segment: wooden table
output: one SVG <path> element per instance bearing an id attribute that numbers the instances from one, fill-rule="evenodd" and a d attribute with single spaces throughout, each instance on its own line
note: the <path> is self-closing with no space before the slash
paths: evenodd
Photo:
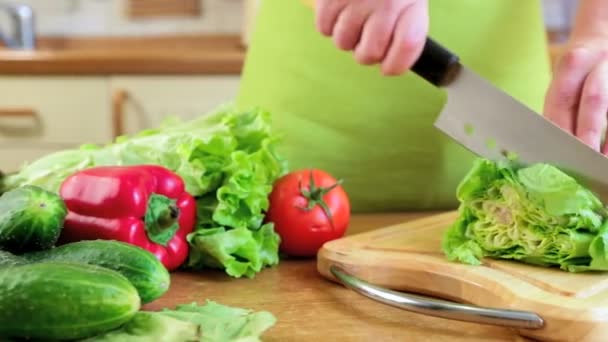
<path id="1" fill-rule="evenodd" d="M 224 304 L 256 310 L 268 310 L 277 317 L 277 324 L 263 335 L 263 341 L 490 341 L 528 341 L 508 329 L 471 323 L 459 322 L 412 313 L 378 303 L 323 278 L 317 273 L 315 259 L 303 260 L 284 260 L 276 267 L 266 269 L 253 279 L 233 279 L 220 272 L 206 270 L 194 273 L 178 272 L 173 274 L 171 288 L 165 296 L 145 306 L 144 309 L 155 310 L 195 301 L 201 303 L 208 299 Z M 379 228 L 431 214 L 412 213 L 408 214 L 375 214 L 354 216 L 348 234 Z"/>

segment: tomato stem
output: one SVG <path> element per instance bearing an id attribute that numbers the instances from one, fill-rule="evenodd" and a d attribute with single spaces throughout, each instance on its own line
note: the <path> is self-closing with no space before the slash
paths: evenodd
<path id="1" fill-rule="evenodd" d="M 308 189 L 303 188 L 301 180 L 299 182 L 299 189 L 302 196 L 308 200 L 308 205 L 305 207 L 298 207 L 303 210 L 308 211 L 312 210 L 316 205 L 320 206 L 328 218 L 333 229 L 334 226 L 332 214 L 324 200 L 323 196 L 331 191 L 338 186 L 342 184 L 342 179 L 339 180 L 334 184 L 328 187 L 317 187 L 315 183 L 312 170 L 311 169 L 310 174 L 309 186 Z"/>

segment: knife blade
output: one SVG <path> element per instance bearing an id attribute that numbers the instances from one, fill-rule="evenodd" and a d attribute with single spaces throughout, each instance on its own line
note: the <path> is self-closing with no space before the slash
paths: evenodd
<path id="1" fill-rule="evenodd" d="M 481 77 L 461 63 L 458 56 L 428 37 L 423 51 L 411 70 L 432 84 L 446 91 L 447 99 L 441 112 L 434 123 L 435 127 L 464 147 L 480 157 L 495 161 L 516 158 L 516 162 L 521 165 L 528 165 L 536 163 L 546 163 L 557 167 L 576 179 L 596 194 L 604 203 L 608 203 L 608 158 L 585 144 L 573 135 L 565 131 L 544 117 Z"/>
<path id="2" fill-rule="evenodd" d="M 530 165 L 536 163 L 546 163 L 557 167 L 571 176 L 597 195 L 603 203 L 608 204 L 608 158 L 585 144 L 544 117 L 481 77 L 461 63 L 458 56 L 428 36 L 423 51 L 410 70 L 447 93 L 447 100 L 433 125 L 452 139 L 479 157 L 495 161 L 516 158 L 518 165 Z M 301 0 L 307 7 L 315 8 L 315 0 Z"/>

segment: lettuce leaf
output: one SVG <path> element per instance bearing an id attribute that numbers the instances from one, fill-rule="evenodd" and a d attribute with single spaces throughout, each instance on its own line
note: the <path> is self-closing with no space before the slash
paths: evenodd
<path id="1" fill-rule="evenodd" d="M 83 342 L 128 342 L 168 341 L 183 342 L 202 341 L 203 339 L 197 325 L 186 320 L 181 320 L 163 314 L 158 312 L 139 311 L 125 324 L 119 328 L 80 341 Z"/>
<path id="2" fill-rule="evenodd" d="M 119 328 L 85 340 L 86 342 L 159 341 L 186 342 L 196 341 L 205 342 L 223 342 L 227 341 L 244 342 L 252 342 L 261 341 L 260 337 L 276 323 L 276 318 L 270 312 L 264 311 L 255 312 L 241 308 L 227 306 L 208 300 L 203 306 L 195 303 L 179 305 L 173 310 L 166 308 L 160 311 L 140 311 L 128 322 Z"/>
<path id="3" fill-rule="evenodd" d="M 271 113 L 258 108 L 246 111 L 238 111 L 230 106 L 223 106 L 212 112 L 190 121 L 168 120 L 157 128 L 144 130 L 132 136 L 123 136 L 104 146 L 86 144 L 76 149 L 56 152 L 24 165 L 18 172 L 3 176 L 0 188 L 0 193 L 29 183 L 51 191 L 57 191 L 65 178 L 74 172 L 94 166 L 152 164 L 161 165 L 175 172 L 183 178 L 187 191 L 196 197 L 199 209 L 196 230 L 187 237 L 192 247 L 186 267 L 197 268 L 220 268 L 233 277 L 253 276 L 263 268 L 278 263 L 278 237 L 273 226 L 264 224 L 264 215 L 269 205 L 268 196 L 276 179 L 287 172 L 287 162 L 276 152 L 280 139 L 271 129 Z"/>
<path id="4" fill-rule="evenodd" d="M 554 166 L 541 163 L 525 167 L 519 167 L 509 162 L 497 163 L 480 158 L 458 186 L 457 195 L 460 202 L 458 218 L 445 233 L 442 242 L 442 249 L 449 260 L 475 265 L 479 265 L 484 257 L 514 260 L 540 266 L 555 267 L 571 272 L 598 270 L 608 270 L 608 231 L 606 209 L 597 197 L 573 178 Z"/>
<path id="5" fill-rule="evenodd" d="M 208 301 L 205 305 L 201 306 L 195 303 L 180 305 L 174 310 L 164 309 L 161 313 L 169 317 L 193 323 L 199 326 L 202 333 L 201 341 L 217 342 L 224 341 L 235 341 L 246 342 L 260 341 L 260 336 L 269 329 L 276 323 L 276 317 L 267 311 L 261 311 L 255 312 L 246 309 L 222 305 L 212 301 Z"/>
<path id="6" fill-rule="evenodd" d="M 253 231 L 243 227 L 228 230 L 222 227 L 198 229 L 187 238 L 193 248 L 187 266 L 198 268 L 204 266 L 225 269 L 226 273 L 235 277 L 245 276 L 252 277 L 264 267 L 278 265 L 279 257 L 277 252 L 280 239 L 278 234 L 274 233 L 272 222 L 262 226 L 259 230 Z"/>

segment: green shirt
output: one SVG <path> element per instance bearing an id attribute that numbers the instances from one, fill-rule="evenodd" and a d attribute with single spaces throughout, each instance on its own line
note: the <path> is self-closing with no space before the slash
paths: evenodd
<path id="1" fill-rule="evenodd" d="M 457 185 L 471 166 L 474 156 L 432 126 L 445 100 L 445 93 L 410 72 L 398 77 L 384 77 L 377 66 L 365 66 L 357 63 L 351 53 L 338 50 L 332 41 L 316 31 L 313 10 L 295 0 L 262 0 L 242 76 L 242 83 L 237 103 L 242 108 L 260 106 L 272 112 L 275 129 L 283 135 L 281 152 L 288 160 L 291 169 L 321 168 L 344 180 L 344 186 L 349 195 L 354 212 L 374 211 L 442 209 L 454 208 L 457 203 L 455 192 Z M 430 36 L 458 55 L 463 63 L 505 91 L 540 113 L 550 77 L 550 63 L 540 0 L 429 0 Z"/>

